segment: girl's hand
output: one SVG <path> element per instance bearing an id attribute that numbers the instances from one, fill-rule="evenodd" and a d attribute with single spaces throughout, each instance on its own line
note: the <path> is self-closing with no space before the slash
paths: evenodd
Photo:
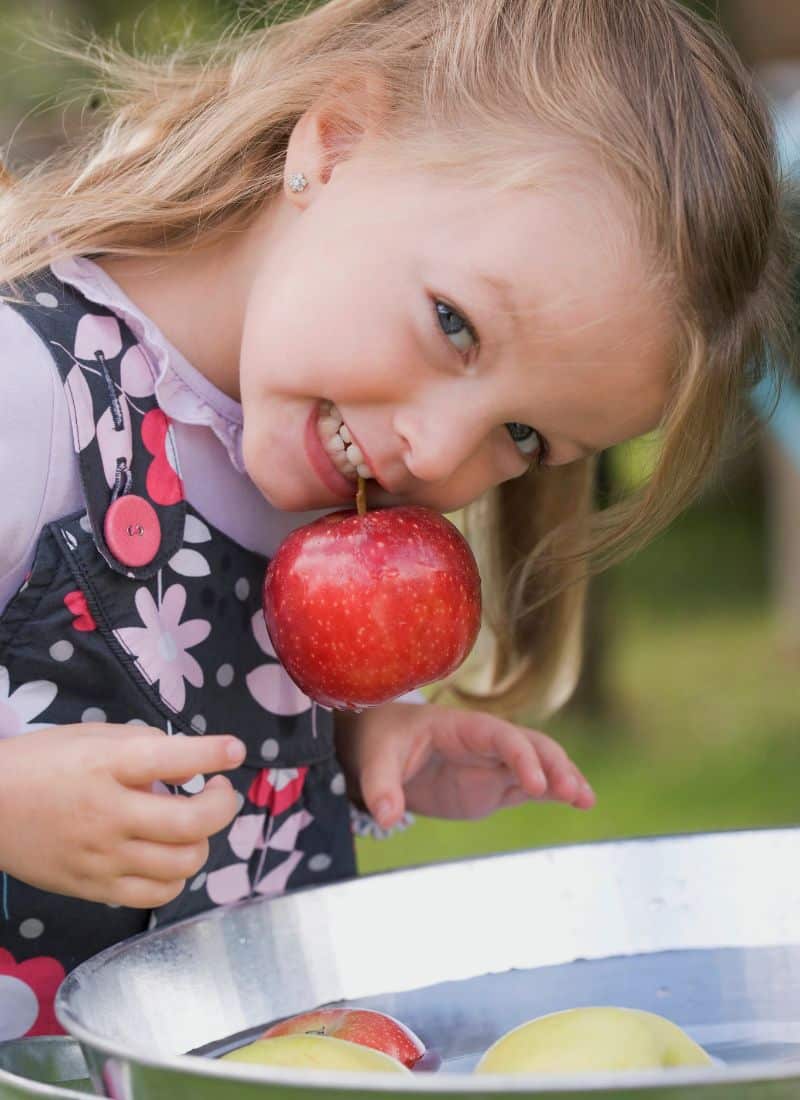
<path id="1" fill-rule="evenodd" d="M 140 908 L 156 908 L 178 896 L 186 880 L 198 872 L 208 858 L 208 838 L 231 822 L 237 811 L 237 797 L 228 779 L 216 774 L 195 797 L 165 795 L 151 790 L 155 781 L 183 783 L 193 776 L 237 768 L 245 756 L 244 744 L 232 736 L 170 736 L 150 727 L 88 723 L 46 728 L 0 742 L 0 870 L 41 889 L 103 903 Z"/>
<path id="2" fill-rule="evenodd" d="M 530 801 L 559 801 L 583 810 L 594 806 L 595 796 L 582 774 L 559 745 L 543 733 L 519 727 L 488 714 L 424 704 L 389 703 L 354 716 L 337 714 L 337 750 L 352 796 L 361 799 L 377 822 L 386 829 L 400 820 L 405 809 L 433 817 L 476 820 L 495 811 Z"/>

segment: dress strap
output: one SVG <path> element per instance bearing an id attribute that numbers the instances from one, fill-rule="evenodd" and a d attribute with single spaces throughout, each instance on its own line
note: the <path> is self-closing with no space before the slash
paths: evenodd
<path id="1" fill-rule="evenodd" d="M 42 339 L 52 356 L 64 386 L 89 520 L 95 544 L 112 570 L 137 579 L 151 578 L 179 549 L 183 539 L 186 507 L 172 423 L 159 406 L 154 391 L 154 375 L 146 353 L 124 321 L 111 310 L 88 300 L 75 288 L 59 280 L 48 268 L 22 281 L 17 287 L 0 290 L 7 304 L 18 312 Z"/>

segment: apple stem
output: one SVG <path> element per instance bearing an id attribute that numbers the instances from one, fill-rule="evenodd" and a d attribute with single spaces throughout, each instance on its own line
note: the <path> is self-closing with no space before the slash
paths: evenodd
<path id="1" fill-rule="evenodd" d="M 363 516 L 367 513 L 366 490 L 365 479 L 359 476 L 356 497 L 356 503 L 359 516 Z"/>

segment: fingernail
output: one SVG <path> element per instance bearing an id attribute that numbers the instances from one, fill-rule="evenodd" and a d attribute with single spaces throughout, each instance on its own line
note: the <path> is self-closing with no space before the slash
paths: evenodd
<path id="1" fill-rule="evenodd" d="M 595 792 L 591 786 L 585 781 L 582 785 L 582 791 L 590 796 L 595 797 Z"/>
<path id="2" fill-rule="evenodd" d="M 392 802 L 390 798 L 384 797 L 377 802 L 374 815 L 379 824 L 383 827 L 387 827 L 390 824 L 392 812 Z"/>
<path id="3" fill-rule="evenodd" d="M 226 755 L 231 762 L 240 763 L 244 760 L 246 753 L 246 746 L 242 741 L 236 738 L 230 738 L 226 748 Z"/>

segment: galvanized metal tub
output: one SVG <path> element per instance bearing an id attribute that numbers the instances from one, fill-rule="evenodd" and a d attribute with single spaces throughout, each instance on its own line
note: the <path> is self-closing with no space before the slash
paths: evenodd
<path id="1" fill-rule="evenodd" d="M 13 1040 L 0 1043 L 0 1100 L 27 1100 L 31 1098 L 52 1098 L 58 1100 L 85 1100 L 87 1092 L 95 1092 L 89 1087 L 87 1067 L 79 1043 L 70 1037 L 55 1036 Z"/>
<path id="2" fill-rule="evenodd" d="M 238 905 L 146 934 L 102 953 L 72 972 L 59 993 L 56 1010 L 63 1025 L 80 1040 L 97 1085 L 123 1100 L 196 1100 L 338 1098 L 509 1096 L 689 1100 L 798 1100 L 800 1084 L 800 828 L 664 837 L 542 849 L 410 869 Z M 711 1068 L 571 1076 L 481 1077 L 468 1072 L 485 1048 L 514 1025 L 546 1012 L 589 1004 L 614 1004 L 658 1012 L 685 1028 L 720 1061 Z M 402 1077 L 251 1068 L 183 1054 L 285 1016 L 333 1001 L 376 1007 L 402 1019 L 444 1057 L 442 1071 Z"/>

